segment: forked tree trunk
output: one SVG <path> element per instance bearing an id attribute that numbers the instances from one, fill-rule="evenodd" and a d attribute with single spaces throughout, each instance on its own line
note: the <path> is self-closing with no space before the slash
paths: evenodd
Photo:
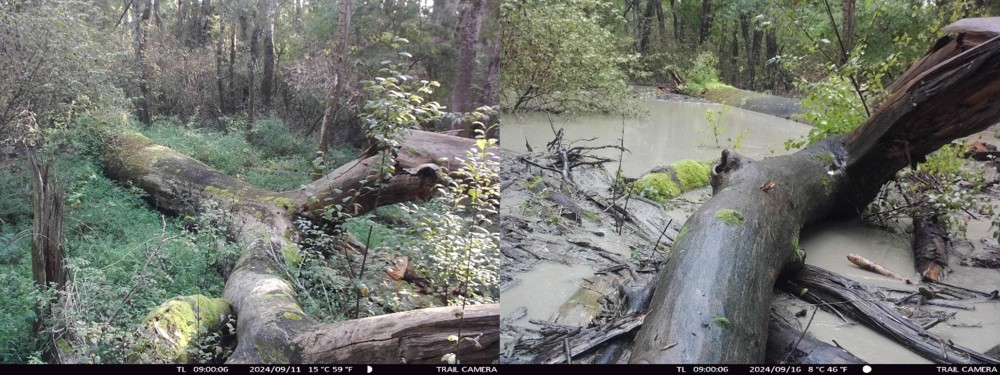
<path id="1" fill-rule="evenodd" d="M 379 163 L 381 152 L 372 151 L 303 188 L 282 192 L 266 191 L 214 170 L 198 161 L 165 147 L 154 144 L 141 135 L 128 135 L 108 151 L 106 173 L 117 181 L 130 181 L 147 192 L 152 204 L 164 211 L 192 214 L 200 201 L 216 200 L 231 216 L 228 234 L 243 246 L 243 253 L 226 283 L 222 297 L 230 303 L 238 318 L 236 351 L 227 359 L 231 363 L 401 363 L 439 363 L 444 354 L 452 352 L 464 363 L 490 363 L 499 357 L 499 305 L 468 306 L 461 321 L 462 309 L 457 307 L 427 309 L 327 324 L 314 321 L 303 312 L 297 301 L 296 293 L 284 276 L 285 258 L 299 252 L 293 218 L 299 216 L 322 222 L 320 212 L 328 202 L 342 202 L 361 189 L 373 166 Z M 428 198 L 433 194 L 441 173 L 446 170 L 455 171 L 462 165 L 455 159 L 474 146 L 474 140 L 420 131 L 407 131 L 396 159 L 396 173 L 383 188 L 362 194 L 354 201 L 357 205 L 356 215 L 372 210 L 375 206 Z M 446 339 L 458 332 L 460 326 L 463 337 L 478 337 L 478 346 L 473 341 L 461 340 L 460 345 Z M 158 360 L 177 361 L 169 356 Z"/>
<path id="2" fill-rule="evenodd" d="M 691 216 L 678 235 L 670 257 L 659 274 L 649 315 L 636 337 L 630 363 L 757 363 L 764 361 L 769 306 L 776 277 L 793 259 L 801 227 L 828 217 L 857 215 L 872 200 L 880 189 L 901 168 L 923 160 L 925 156 L 954 139 L 981 131 L 1000 120 L 1000 28 L 996 19 L 961 20 L 944 30 L 959 35 L 942 38 L 929 53 L 890 87 L 890 94 L 879 110 L 853 132 L 825 139 L 791 155 L 755 161 L 726 150 L 713 170 L 713 197 Z M 766 191 L 760 187 L 773 182 L 774 187 Z"/>

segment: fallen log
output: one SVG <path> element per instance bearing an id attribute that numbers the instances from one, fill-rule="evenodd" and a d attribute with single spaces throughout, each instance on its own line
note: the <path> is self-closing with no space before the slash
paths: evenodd
<path id="1" fill-rule="evenodd" d="M 916 270 L 924 280 L 939 281 L 945 276 L 948 268 L 948 255 L 951 246 L 947 231 L 938 220 L 936 216 L 918 216 L 913 218 L 914 235 L 913 246 Z"/>
<path id="2" fill-rule="evenodd" d="M 791 155 L 755 161 L 727 149 L 712 171 L 713 197 L 691 216 L 677 237 L 669 258 L 659 273 L 650 311 L 635 340 L 630 363 L 759 363 L 764 360 L 769 304 L 777 274 L 788 264 L 801 257 L 797 238 L 802 227 L 826 218 L 858 215 L 870 203 L 884 184 L 902 168 L 924 160 L 925 156 L 951 141 L 983 130 L 1000 120 L 1000 37 L 1000 27 L 965 29 L 961 21 L 946 29 L 959 35 L 943 37 L 927 55 L 891 86 L 889 96 L 864 124 L 848 134 L 829 137 Z M 759 187 L 771 184 L 775 187 L 765 191 Z M 673 343 L 679 344 L 670 350 L 661 349 Z M 729 324 L 713 324 L 725 320 Z"/>
<path id="3" fill-rule="evenodd" d="M 900 314 L 892 305 L 877 298 L 876 288 L 849 279 L 818 267 L 806 265 L 799 273 L 779 286 L 782 290 L 799 295 L 805 290 L 803 297 L 825 309 L 835 310 L 870 327 L 927 359 L 937 363 L 974 364 L 1000 364 L 1000 361 L 942 338 L 928 331 Z"/>
<path id="4" fill-rule="evenodd" d="M 907 284 L 912 284 L 912 281 L 878 264 L 858 255 L 852 253 L 847 256 L 849 261 L 864 270 L 907 282 Z"/>
<path id="5" fill-rule="evenodd" d="M 766 363 L 777 364 L 865 364 L 866 362 L 843 349 L 819 340 L 806 332 L 802 332 L 780 318 L 772 315 L 769 326 L 766 354 Z"/>
<path id="6" fill-rule="evenodd" d="M 298 234 L 292 220 L 298 216 L 318 222 L 329 221 L 323 215 L 326 205 L 348 201 L 351 214 L 359 215 L 381 205 L 430 198 L 443 172 L 456 170 L 461 166 L 456 158 L 466 158 L 466 151 L 474 146 L 474 140 L 420 131 L 406 131 L 396 159 L 395 174 L 379 189 L 364 188 L 373 166 L 381 161 L 383 150 L 372 150 L 306 187 L 284 192 L 266 191 L 219 172 L 198 161 L 165 147 L 154 144 L 139 134 L 124 135 L 107 150 L 105 171 L 113 179 L 142 188 L 155 208 L 169 212 L 196 215 L 201 202 L 212 200 L 231 215 L 227 231 L 229 237 L 243 246 L 243 253 L 227 280 L 223 294 L 237 315 L 237 346 L 227 363 L 334 363 L 343 361 L 357 363 L 439 363 L 442 355 L 453 352 L 464 363 L 491 363 L 499 356 L 499 305 L 468 306 L 464 313 L 457 307 L 418 310 L 336 323 L 319 323 L 307 316 L 298 304 L 296 293 L 284 275 L 286 257 L 294 257 L 299 253 Z M 461 330 L 463 337 L 458 343 L 448 341 L 447 337 Z"/>

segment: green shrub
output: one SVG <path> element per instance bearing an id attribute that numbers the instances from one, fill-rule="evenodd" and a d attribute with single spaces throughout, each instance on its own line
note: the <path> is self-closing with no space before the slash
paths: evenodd
<path id="1" fill-rule="evenodd" d="M 121 187 L 105 177 L 96 162 L 85 157 L 57 162 L 54 173 L 66 189 L 65 245 L 71 282 L 56 300 L 48 326 L 63 330 L 63 334 L 84 362 L 111 363 L 124 361 L 129 349 L 129 334 L 151 309 L 173 296 L 196 294 L 221 295 L 224 282 L 214 267 L 218 258 L 239 251 L 234 246 L 226 244 L 222 235 L 203 230 L 197 233 L 183 230 L 184 219 L 167 218 L 151 209 L 143 200 L 138 190 Z M 32 324 L 36 318 L 33 308 L 37 300 L 30 270 L 30 256 L 25 256 L 18 262 L 0 263 L 0 283 L 6 286 L 12 298 L 0 306 L 0 363 L 24 363 L 40 357 L 35 353 L 39 347 L 33 340 Z M 17 213 L 18 226 L 0 226 L 0 249 L 29 254 L 30 238 L 8 242 L 15 230 L 30 227 L 30 213 Z"/>
<path id="2" fill-rule="evenodd" d="M 724 86 L 720 81 L 718 69 L 718 60 L 716 56 L 709 52 L 703 52 L 697 56 L 691 68 L 685 71 L 684 78 L 686 79 L 685 86 L 685 91 L 694 94 L 698 94 L 706 89 Z"/>
<path id="3" fill-rule="evenodd" d="M 253 126 L 250 139 L 252 143 L 264 158 L 273 158 L 293 156 L 304 157 L 310 156 L 313 148 L 314 148 L 310 142 L 305 142 L 292 135 L 281 119 L 278 118 L 273 114 L 256 121 Z"/>

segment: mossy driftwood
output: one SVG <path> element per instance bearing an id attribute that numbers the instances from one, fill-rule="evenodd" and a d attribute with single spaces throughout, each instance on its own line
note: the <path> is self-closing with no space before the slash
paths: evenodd
<path id="1" fill-rule="evenodd" d="M 334 323 L 318 323 L 305 314 L 297 302 L 296 293 L 285 278 L 284 263 L 298 256 L 297 233 L 292 221 L 297 215 L 321 223 L 323 207 L 333 202 L 342 202 L 361 190 L 373 167 L 381 161 L 383 150 L 372 150 L 303 188 L 282 192 L 266 191 L 219 172 L 198 161 L 166 147 L 154 144 L 141 135 L 133 134 L 124 137 L 110 147 L 106 157 L 106 173 L 116 180 L 136 185 L 144 190 L 152 204 L 166 212 L 192 214 L 202 201 L 215 200 L 231 217 L 227 234 L 245 248 L 225 284 L 223 296 L 238 317 L 236 350 L 227 360 L 232 363 L 439 363 L 444 354 L 453 353 L 464 363 L 490 363 L 499 357 L 499 306 L 495 304 L 459 307 L 431 308 Z M 430 198 L 444 173 L 460 168 L 457 158 L 463 158 L 474 145 L 474 140 L 440 134 L 411 130 L 404 133 L 402 146 L 397 152 L 395 174 L 381 189 L 366 192 L 352 199 L 354 216 L 372 210 L 377 206 Z M 184 361 L 184 357 L 170 357 L 175 351 L 164 350 L 160 362 Z M 463 337 L 477 339 L 452 342 L 446 339 L 460 330 Z M 157 318 L 155 310 L 147 321 L 169 321 L 168 312 Z M 180 310 L 156 310 L 175 313 Z"/>
<path id="2" fill-rule="evenodd" d="M 650 311 L 635 340 L 630 363 L 761 363 L 764 359 L 769 310 L 773 287 L 779 273 L 795 259 L 795 239 L 803 226 L 828 217 L 857 215 L 900 168 L 922 161 L 924 157 L 954 139 L 981 131 L 1000 120 L 1000 28 L 995 20 L 963 20 L 944 29 L 955 34 L 943 38 L 891 87 L 890 95 L 866 122 L 849 134 L 828 138 L 791 155 L 755 161 L 727 150 L 712 171 L 713 198 L 692 215 L 677 238 L 669 259 L 659 274 Z M 713 317 L 724 317 L 730 324 L 713 324 Z"/>

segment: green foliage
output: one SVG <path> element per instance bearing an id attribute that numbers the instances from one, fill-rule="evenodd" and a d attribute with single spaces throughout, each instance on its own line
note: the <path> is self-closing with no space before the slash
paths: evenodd
<path id="1" fill-rule="evenodd" d="M 800 246 L 800 235 L 798 232 L 792 235 L 791 244 L 793 252 L 793 262 L 800 262 L 804 261 L 806 255 L 804 250 Z"/>
<path id="2" fill-rule="evenodd" d="M 869 218 L 882 221 L 919 216 L 935 216 L 947 226 L 949 233 L 965 234 L 967 221 L 964 217 L 965 213 L 976 213 L 993 217 L 995 207 L 989 195 L 985 193 L 987 184 L 986 178 L 981 172 L 965 167 L 966 162 L 961 155 L 967 147 L 963 144 L 947 145 L 927 156 L 926 161 L 917 165 L 917 169 L 906 169 L 898 173 L 895 181 L 883 187 L 883 191 L 868 209 L 872 213 Z"/>
<path id="3" fill-rule="evenodd" d="M 432 212 L 413 207 L 413 212 L 418 221 L 416 230 L 422 238 L 409 249 L 426 269 L 432 284 L 447 295 L 450 304 L 464 304 L 466 300 L 475 303 L 489 303 L 499 299 L 499 265 L 496 260 L 499 256 L 499 233 L 490 231 L 493 216 L 499 206 L 498 162 L 494 155 L 496 139 L 487 139 L 480 134 L 475 148 L 462 160 L 462 168 L 455 173 L 459 176 L 438 189 L 444 203 L 442 212 Z M 458 286 L 462 287 L 460 296 L 452 296 L 446 292 Z"/>
<path id="4" fill-rule="evenodd" d="M 714 111 L 710 109 L 706 111 L 706 119 L 709 126 L 708 131 L 710 131 L 715 143 L 716 147 L 721 148 L 725 146 L 720 141 L 720 137 L 728 132 L 728 127 L 723 125 L 722 124 L 723 115 L 732 107 L 724 106 L 720 109 Z M 747 129 L 734 137 L 725 138 L 728 143 L 725 147 L 733 149 L 739 149 L 746 136 L 751 130 Z M 699 133 L 701 133 L 703 129 L 699 129 Z"/>
<path id="5" fill-rule="evenodd" d="M 226 244 L 224 234 L 203 229 L 197 232 L 184 231 L 187 219 L 167 219 L 149 209 L 136 190 L 123 188 L 104 177 L 96 163 L 84 157 L 57 163 L 56 174 L 66 188 L 66 215 L 65 226 L 67 257 L 70 280 L 65 291 L 55 295 L 49 326 L 71 345 L 83 361 L 90 363 L 124 362 L 136 340 L 133 333 L 135 327 L 148 311 L 172 296 L 195 294 L 221 295 L 223 280 L 216 270 L 219 257 L 238 252 L 237 247 Z M 14 296 L 0 308 L 0 336 L 0 363 L 26 363 L 38 346 L 32 338 L 33 307 L 36 302 L 48 303 L 49 298 L 35 293 L 30 270 L 30 257 L 23 257 L 16 262 L 0 265 L 0 278 Z M 25 254 L 29 253 L 30 239 L 11 237 L 30 226 L 30 216 L 22 212 L 13 221 L 18 225 L 0 225 L 0 248 Z M 30 195 L 30 184 L 11 192 Z"/>
<path id="6" fill-rule="evenodd" d="M 631 100 L 635 95 L 628 86 L 626 71 L 637 60 L 637 56 L 619 52 L 613 34 L 601 24 L 611 6 L 610 2 L 594 0 L 580 0 L 571 2 L 552 0 L 526 2 L 506 0 L 501 5 L 500 23 L 501 31 L 501 86 L 503 90 L 501 102 L 505 110 L 518 111 L 544 109 L 555 112 L 574 112 L 597 111 L 616 113 L 632 113 L 636 111 Z"/>
<path id="7" fill-rule="evenodd" d="M 722 316 L 716 316 L 712 317 L 712 322 L 718 326 L 722 328 L 729 328 L 731 324 L 731 323 L 726 317 Z"/>
<path id="8" fill-rule="evenodd" d="M 718 58 L 713 54 L 709 52 L 703 52 L 696 57 L 691 68 L 684 72 L 685 84 L 684 90 L 689 93 L 698 94 L 709 88 L 715 88 L 726 85 L 721 83 L 719 76 L 718 65 Z"/>
<path id="9" fill-rule="evenodd" d="M 232 130 L 226 134 L 192 124 L 182 125 L 177 118 L 156 118 L 153 124 L 140 130 L 155 143 L 166 146 L 202 162 L 222 172 L 241 179 L 260 188 L 278 191 L 294 189 L 310 182 L 309 174 L 312 168 L 312 145 L 292 135 L 278 118 L 271 116 L 256 121 L 253 130 L 252 143 L 248 143 L 238 119 L 231 122 Z M 336 167 L 354 158 L 357 151 L 349 148 L 330 150 L 331 160 L 329 166 Z"/>
<path id="10" fill-rule="evenodd" d="M 257 120 L 253 125 L 250 136 L 251 144 L 260 152 L 262 157 L 267 158 L 273 158 L 293 156 L 300 157 L 308 155 L 312 150 L 311 144 L 302 141 L 302 137 L 297 137 L 290 132 L 281 119 L 272 113 L 266 117 Z"/>
<path id="11" fill-rule="evenodd" d="M 125 53 L 113 47 L 116 36 L 102 32 L 96 25 L 106 15 L 91 4 L 79 1 L 41 2 L 18 2 L 0 2 L 0 40 L 3 44 L 0 54 L 0 92 L 5 92 L 0 97 L 0 139 L 6 140 L 13 136 L 15 119 L 25 110 L 33 112 L 42 130 L 47 130 L 84 125 L 74 122 L 76 115 L 90 109 L 121 106 L 125 99 L 114 84 L 121 78 L 118 60 Z M 112 124 L 89 123 L 107 128 Z"/>
<path id="12" fill-rule="evenodd" d="M 785 141 L 786 149 L 802 147 L 830 136 L 849 132 L 863 123 L 867 118 L 874 103 L 886 93 L 883 83 L 890 72 L 900 68 L 901 64 L 897 54 L 891 54 L 887 58 L 872 65 L 867 64 L 863 57 L 865 53 L 865 44 L 855 49 L 853 57 L 842 65 L 828 64 L 827 68 L 830 74 L 822 81 L 811 83 L 803 81 L 801 85 L 807 96 L 802 102 L 805 120 L 814 126 L 805 139 Z"/>
<path id="13" fill-rule="evenodd" d="M 365 105 L 362 120 L 367 135 L 381 147 L 390 148 L 398 147 L 399 141 L 398 137 L 405 128 L 419 128 L 441 116 L 441 106 L 436 102 L 425 102 L 424 96 L 431 93 L 440 84 L 435 81 L 417 80 L 413 77 L 402 73 L 400 64 L 386 61 L 383 68 L 379 70 L 379 76 L 372 80 L 364 82 L 364 88 L 372 97 Z"/>

